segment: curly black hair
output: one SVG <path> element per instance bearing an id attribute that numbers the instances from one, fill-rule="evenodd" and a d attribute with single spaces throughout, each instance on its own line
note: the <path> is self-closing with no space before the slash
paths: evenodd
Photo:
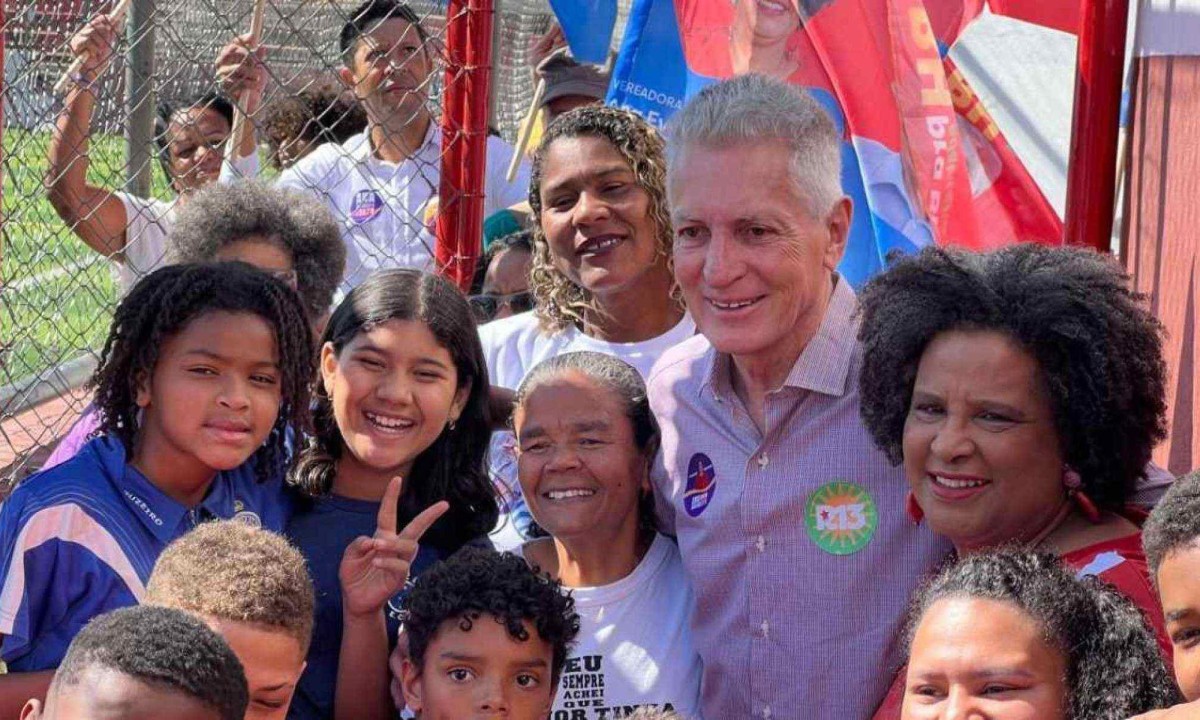
<path id="1" fill-rule="evenodd" d="M 222 720 L 242 720 L 248 704 L 249 695 L 243 667 L 234 653 L 220 636 L 195 617 L 178 610 L 152 606 L 135 606 L 114 611 L 95 617 L 76 635 L 53 679 L 50 696 L 89 680 L 86 670 L 97 668 L 113 671 L 156 686 L 164 686 L 189 696 L 218 712 Z"/>
<path id="2" fill-rule="evenodd" d="M 274 187 L 261 182 L 249 181 L 229 185 L 216 182 L 198 191 L 179 211 L 170 235 L 173 262 L 211 262 L 224 246 L 258 235 L 283 248 L 292 257 L 297 287 L 310 318 L 316 320 L 328 312 L 345 267 L 346 247 L 341 237 L 341 230 L 324 203 L 305 193 Z"/>
<path id="3" fill-rule="evenodd" d="M 440 276 L 409 269 L 378 270 L 351 291 L 331 315 L 320 344 L 330 344 L 338 355 L 356 336 L 390 320 L 414 320 L 423 323 L 453 358 L 460 386 L 470 385 L 469 397 L 454 427 L 445 429 L 429 448 L 418 454 L 398 504 L 398 527 L 402 528 L 426 508 L 442 499 L 450 502 L 450 509 L 426 532 L 423 542 L 449 553 L 492 530 L 499 516 L 495 490 L 487 473 L 486 458 L 491 432 L 488 411 L 489 382 L 482 348 L 468 302 L 458 289 Z M 330 493 L 344 446 L 328 394 L 319 382 L 315 394 L 313 432 L 291 475 L 290 482 L 310 498 Z"/>
<path id="4" fill-rule="evenodd" d="M 673 268 L 673 234 L 666 194 L 667 171 L 664 140 L 656 129 L 635 113 L 613 107 L 593 105 L 574 109 L 558 117 L 548 126 L 532 159 L 529 201 L 533 219 L 533 261 L 529 286 L 536 300 L 534 312 L 545 329 L 554 332 L 583 323 L 583 313 L 594 306 L 590 293 L 573 282 L 554 266 L 549 245 L 540 222 L 542 210 L 541 189 L 547 156 L 553 143 L 560 138 L 595 137 L 607 140 L 627 162 L 639 185 L 649 196 L 648 215 L 654 223 L 658 256 L 664 258 L 668 268 Z M 677 284 L 672 290 L 672 299 L 683 307 L 682 297 Z"/>
<path id="5" fill-rule="evenodd" d="M 1151 512 L 1142 530 L 1142 541 L 1152 578 L 1156 578 L 1160 565 L 1167 556 L 1177 550 L 1200 546 L 1200 471 L 1180 477 L 1176 480 Z"/>
<path id="6" fill-rule="evenodd" d="M 559 582 L 541 574 L 516 555 L 470 546 L 421 574 L 403 602 L 402 620 L 408 637 L 411 658 L 418 668 L 423 667 L 426 651 L 444 622 L 456 619 L 464 630 L 469 630 L 473 623 L 487 616 L 503 624 L 511 637 L 523 642 L 529 639 L 523 623 L 534 625 L 539 637 L 554 648 L 551 666 L 553 684 L 557 683 L 569 652 L 579 631 L 580 623 L 573 598 L 563 590 Z"/>
<path id="7" fill-rule="evenodd" d="M 921 619 L 937 601 L 949 598 L 977 598 L 1009 603 L 1033 619 L 1043 631 L 1045 638 L 1063 654 L 1067 669 L 1066 686 L 1069 720 L 1120 720 L 1181 701 L 1154 636 L 1141 612 L 1127 597 L 1094 577 L 1076 578 L 1055 555 L 1008 548 L 968 555 L 943 571 L 915 596 L 907 637 L 909 648 Z"/>
<path id="8" fill-rule="evenodd" d="M 859 333 L 865 354 L 860 377 L 861 415 L 877 446 L 896 464 L 901 463 L 903 433 L 920 359 L 929 343 L 940 334 L 952 331 L 996 331 L 1014 340 L 1036 360 L 1047 388 L 1063 461 L 1081 475 L 1085 491 L 1100 506 L 1113 510 L 1124 504 L 1149 461 L 1153 447 L 1166 436 L 1165 371 L 1162 348 L 1162 327 L 1145 306 L 1144 297 L 1129 288 L 1127 278 L 1114 261 L 1089 250 L 1024 244 L 984 253 L 932 246 L 900 260 L 866 286 L 861 297 L 862 324 Z"/>
<path id="9" fill-rule="evenodd" d="M 128 454 L 133 454 L 138 429 L 136 400 L 140 378 L 152 376 L 163 343 L 205 312 L 251 313 L 260 317 L 273 328 L 280 364 L 281 407 L 267 442 L 252 457 L 259 480 L 283 476 L 289 459 L 285 437 L 289 427 L 300 433 L 308 427 L 310 386 L 315 373 L 316 359 L 310 324 L 298 295 L 284 283 L 242 262 L 169 265 L 142 278 L 118 305 L 92 383 L 101 420 L 98 432 L 120 438 Z"/>
<path id="10" fill-rule="evenodd" d="M 297 79 L 281 89 L 282 95 L 278 96 L 266 107 L 261 131 L 267 143 L 270 162 L 278 171 L 286 168 L 278 151 L 288 142 L 298 140 L 310 143 L 312 147 L 331 142 L 341 144 L 367 127 L 366 113 L 350 91 L 336 78 L 302 73 Z"/>

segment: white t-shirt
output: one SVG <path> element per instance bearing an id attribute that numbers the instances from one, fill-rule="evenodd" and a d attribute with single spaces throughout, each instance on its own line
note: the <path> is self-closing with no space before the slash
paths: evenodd
<path id="1" fill-rule="evenodd" d="M 346 270 L 341 289 L 350 290 L 376 269 L 402 267 L 433 271 L 435 241 L 432 229 L 436 216 L 439 189 L 442 136 L 436 122 L 431 122 L 424 144 L 414 155 L 400 164 L 379 160 L 372 152 L 367 130 L 340 144 L 330 143 L 321 146 L 280 175 L 277 185 L 312 192 L 328 205 L 336 221 L 341 224 L 347 251 Z M 514 149 L 498 137 L 487 137 L 485 216 L 526 199 L 529 185 L 529 166 L 523 163 L 515 180 L 509 184 L 504 177 Z"/>
<path id="2" fill-rule="evenodd" d="M 592 351 L 614 356 L 632 365 L 645 379 L 659 357 L 669 348 L 693 336 L 697 330 L 689 314 L 685 314 L 678 324 L 662 335 L 640 342 L 625 343 L 609 342 L 590 337 L 573 326 L 550 336 L 541 330 L 533 312 L 527 312 L 486 324 L 478 328 L 491 384 L 515 390 L 531 369 L 544 360 L 565 353 L 580 351 Z M 490 538 L 499 549 L 510 549 L 522 542 L 531 519 L 523 501 L 517 474 L 514 435 L 506 430 L 492 434 L 489 462 L 494 481 L 501 495 L 501 522 Z"/>
<path id="3" fill-rule="evenodd" d="M 676 545 L 660 533 L 632 574 L 607 586 L 570 589 L 581 624 L 577 642 L 568 658 L 561 677 L 550 720 L 612 720 L 623 717 L 644 706 L 672 709 L 689 720 L 700 718 L 699 699 L 702 669 L 701 660 L 691 640 L 690 622 L 695 600 Z M 517 552 L 524 557 L 524 546 Z"/>
<path id="4" fill-rule="evenodd" d="M 123 203 L 126 215 L 126 243 L 122 252 L 113 256 L 115 275 L 122 296 L 126 294 L 141 277 L 165 265 L 167 256 L 167 236 L 175 222 L 175 203 L 140 197 L 117 191 L 114 195 Z"/>

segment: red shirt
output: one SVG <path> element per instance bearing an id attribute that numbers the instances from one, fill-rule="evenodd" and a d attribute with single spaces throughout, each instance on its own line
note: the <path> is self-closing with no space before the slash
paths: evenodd
<path id="1" fill-rule="evenodd" d="M 1103 542 L 1064 554 L 1062 558 L 1064 564 L 1075 570 L 1079 576 L 1095 576 L 1108 583 L 1128 597 L 1143 613 L 1154 632 L 1166 659 L 1170 662 L 1172 651 L 1161 607 L 1149 576 L 1148 566 L 1142 548 L 1140 532 L 1120 538 Z M 873 720 L 899 720 L 901 714 L 906 682 L 906 665 L 900 669 L 883 701 L 873 716 Z"/>

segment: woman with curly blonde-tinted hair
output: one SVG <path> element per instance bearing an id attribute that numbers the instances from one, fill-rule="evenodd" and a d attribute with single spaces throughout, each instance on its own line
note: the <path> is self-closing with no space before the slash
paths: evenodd
<path id="1" fill-rule="evenodd" d="M 534 252 L 530 286 L 535 304 L 533 311 L 490 323 L 479 330 L 492 384 L 504 388 L 517 388 L 530 369 L 545 359 L 570 351 L 591 351 L 613 355 L 633 365 L 644 377 L 664 350 L 695 334 L 695 326 L 679 298 L 672 271 L 672 232 L 665 193 L 666 169 L 663 140 L 653 127 L 633 113 L 609 107 L 589 106 L 564 113 L 549 126 L 533 158 L 529 200 L 536 223 L 533 230 Z M 518 545 L 530 519 L 520 500 L 512 438 L 510 433 L 495 433 L 491 458 L 493 472 L 506 484 L 508 521 L 494 538 L 502 547 Z"/>

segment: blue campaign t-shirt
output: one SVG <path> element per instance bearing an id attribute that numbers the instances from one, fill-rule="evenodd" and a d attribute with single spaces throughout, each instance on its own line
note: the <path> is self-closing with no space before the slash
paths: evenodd
<path id="1" fill-rule="evenodd" d="M 305 670 L 300 679 L 287 716 L 291 720 L 313 720 L 333 717 L 334 697 L 342 635 L 343 609 L 338 570 L 344 551 L 353 540 L 360 536 L 371 536 L 375 533 L 380 503 L 337 496 L 328 496 L 300 503 L 285 532 L 307 558 L 316 593 L 315 624 Z M 399 611 L 407 587 L 389 601 L 386 612 L 389 649 L 394 648 L 400 625 Z M 410 571 L 410 581 L 447 554 L 422 543 Z"/>
<path id="2" fill-rule="evenodd" d="M 258 483 L 251 463 L 217 474 L 203 502 L 189 509 L 168 496 L 126 462 L 125 448 L 116 437 L 104 436 L 88 442 L 70 461 L 30 477 L 18 486 L 0 508 L 0 635 L 4 635 L 0 655 L 12 672 L 26 672 L 53 669 L 60 663 L 72 639 L 90 619 L 109 610 L 139 604 L 157 557 L 167 545 L 205 519 L 236 519 L 277 531 L 284 529 L 291 507 L 280 478 Z"/>

